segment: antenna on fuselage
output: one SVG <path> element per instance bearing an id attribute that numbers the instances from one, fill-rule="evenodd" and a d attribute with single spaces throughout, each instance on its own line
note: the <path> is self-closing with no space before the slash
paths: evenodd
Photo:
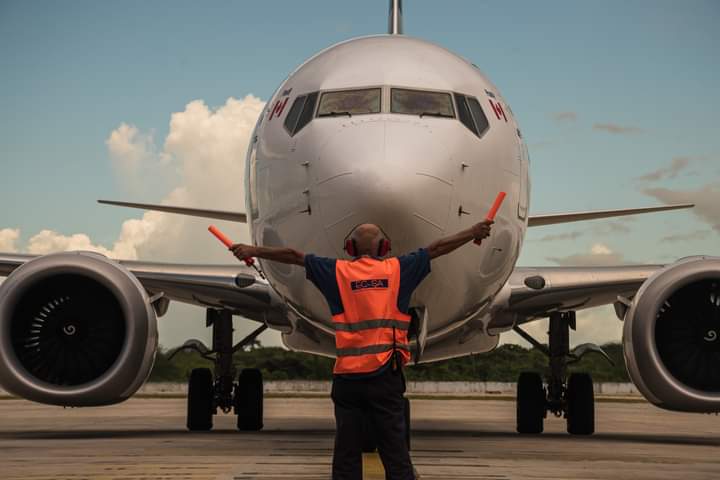
<path id="1" fill-rule="evenodd" d="M 403 34 L 402 17 L 402 0 L 390 0 L 389 18 L 389 22 L 388 33 L 394 35 L 399 34 Z"/>

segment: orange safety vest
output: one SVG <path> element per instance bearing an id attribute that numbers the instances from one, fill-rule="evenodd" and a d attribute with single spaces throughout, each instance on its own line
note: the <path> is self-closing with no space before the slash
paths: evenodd
<path id="1" fill-rule="evenodd" d="M 411 317 L 398 309 L 398 301 L 400 277 L 400 264 L 396 257 L 381 260 L 368 257 L 362 257 L 352 261 L 336 260 L 336 279 L 344 312 L 333 316 L 332 320 L 335 328 L 336 360 L 333 372 L 337 374 L 368 373 L 376 370 L 390 360 L 394 350 L 398 351 L 400 361 L 404 364 L 411 360 L 407 336 Z"/>

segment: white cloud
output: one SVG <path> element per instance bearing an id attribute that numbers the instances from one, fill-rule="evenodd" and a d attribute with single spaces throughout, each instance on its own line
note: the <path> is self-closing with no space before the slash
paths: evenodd
<path id="1" fill-rule="evenodd" d="M 616 124 L 608 123 L 598 123 L 593 125 L 593 129 L 607 132 L 613 134 L 636 134 L 644 132 L 641 128 L 633 126 L 624 126 Z"/>
<path id="2" fill-rule="evenodd" d="M 188 103 L 183 111 L 171 114 L 169 131 L 161 146 L 156 144 L 152 132 L 143 132 L 130 123 L 123 123 L 110 133 L 105 142 L 119 180 L 133 191 L 157 192 L 158 182 L 172 181 L 161 203 L 202 208 L 244 211 L 244 191 L 243 182 L 245 157 L 253 128 L 264 107 L 264 102 L 251 94 L 241 99 L 230 98 L 219 108 L 210 108 L 201 99 Z M 136 217 L 123 221 L 119 234 L 111 246 L 96 243 L 85 233 L 65 234 L 45 229 L 32 236 L 22 250 L 36 254 L 73 250 L 88 250 L 100 252 L 112 258 L 191 263 L 231 263 L 235 260 L 207 233 L 208 220 L 163 213 L 125 210 Z M 172 304 L 168 315 L 172 321 L 159 321 L 161 344 L 169 346 L 177 345 L 190 337 L 198 337 L 208 342 L 210 330 L 204 327 L 204 314 L 200 308 Z M 235 241 L 248 241 L 249 235 L 246 226 L 227 222 L 215 222 Z M 0 251 L 17 251 L 19 231 L 11 229 L 0 230 Z M 247 330 L 255 327 L 255 323 L 236 321 L 236 335 L 241 335 Z M 279 337 L 275 332 L 264 335 L 263 344 L 279 344 Z M 132 196 L 127 200 L 152 201 L 144 196 Z M 137 190 L 138 185 L 147 187 Z M 97 208 L 119 208 L 107 206 Z"/>
<path id="3" fill-rule="evenodd" d="M 684 242 L 696 240 L 702 240 L 710 236 L 711 232 L 708 230 L 697 230 L 690 232 L 673 234 L 662 237 L 660 240 L 661 243 L 667 243 Z"/>
<path id="4" fill-rule="evenodd" d="M 625 262 L 622 254 L 614 252 L 606 245 L 602 243 L 597 243 L 592 245 L 589 252 L 569 255 L 564 257 L 547 257 L 548 260 L 562 266 L 611 266 L 631 263 L 626 261 Z"/>
<path id="5" fill-rule="evenodd" d="M 599 244 L 594 244 L 591 248 L 591 253 L 594 255 L 608 255 L 612 254 L 612 251 L 606 245 L 597 243 Z"/>
<path id="6" fill-rule="evenodd" d="M 124 171 L 134 172 L 140 168 L 144 162 L 153 157 L 155 151 L 153 136 L 151 133 L 142 133 L 136 126 L 127 124 L 123 122 L 118 128 L 113 131 L 105 142 L 111 157 L 117 167 Z"/>
<path id="7" fill-rule="evenodd" d="M 595 225 L 593 229 L 594 232 L 601 235 L 606 235 L 625 234 L 630 233 L 631 229 L 625 223 L 627 222 L 615 221 L 610 221 Z"/>
<path id="8" fill-rule="evenodd" d="M 690 164 L 690 159 L 687 157 L 674 157 L 668 167 L 663 167 L 638 177 L 635 179 L 642 181 L 656 181 L 665 178 L 676 178 L 678 174 Z"/>
<path id="9" fill-rule="evenodd" d="M 715 181 L 694 190 L 674 190 L 666 188 L 648 188 L 641 190 L 645 194 L 651 196 L 666 204 L 685 203 L 694 203 L 695 207 L 690 210 L 702 220 L 711 226 L 716 231 L 720 234 L 720 181 Z"/>
<path id="10" fill-rule="evenodd" d="M 146 168 L 161 165 L 167 171 L 157 171 L 158 175 L 177 173 L 179 182 L 160 203 L 243 211 L 243 175 L 245 155 L 253 127 L 265 103 L 250 94 L 242 99 L 229 98 L 220 108 L 212 109 L 199 99 L 188 103 L 183 111 L 171 114 L 169 132 L 161 149 L 155 145 L 152 134 L 142 132 L 132 125 L 123 123 L 110 133 L 106 143 L 112 161 L 119 166 L 117 173 L 125 181 L 154 183 L 156 178 L 148 178 Z M 44 254 L 57 251 L 80 250 L 96 251 L 113 258 L 126 259 L 143 258 L 170 261 L 228 261 L 226 253 L 223 249 L 213 249 L 214 244 L 206 231 L 207 221 L 158 212 L 147 212 L 139 218 L 133 218 L 123 222 L 118 237 L 112 246 L 94 244 L 86 233 L 64 234 L 49 230 L 43 230 L 32 237 L 24 249 L 29 253 Z M 228 233 L 240 240 L 247 239 L 247 228 L 227 223 Z M 9 251 L 19 235 L 12 236 L 12 230 L 5 229 L 0 237 L 0 245 L 8 245 Z"/>
<path id="11" fill-rule="evenodd" d="M 123 122 L 114 130 L 110 134 L 105 141 L 113 168 L 116 174 L 116 179 L 128 196 L 139 198 L 155 197 L 159 194 L 170 191 L 181 181 L 172 163 L 173 158 L 166 152 L 162 150 L 156 145 L 154 131 L 146 132 L 141 131 L 134 125 Z"/>
<path id="12" fill-rule="evenodd" d="M 95 251 L 111 258 L 133 260 L 139 258 L 138 250 L 151 239 L 153 234 L 158 230 L 158 226 L 162 225 L 162 214 L 158 212 L 148 212 L 140 219 L 130 219 L 123 222 L 120 235 L 111 248 L 93 243 L 88 235 L 81 233 L 66 235 L 50 230 L 43 230 L 31 237 L 24 250 L 31 254 L 44 254 L 62 251 L 72 251 L 76 250 Z"/>
<path id="13" fill-rule="evenodd" d="M 16 244 L 20 234 L 20 229 L 5 228 L 0 230 L 0 252 L 13 253 L 18 251 Z"/>
<path id="14" fill-rule="evenodd" d="M 552 242 L 564 240 L 575 240 L 584 234 L 579 231 L 573 231 L 569 232 L 556 234 L 552 234 L 546 235 L 534 241 L 541 242 Z"/>
<path id="15" fill-rule="evenodd" d="M 50 230 L 42 230 L 30 239 L 26 248 L 27 252 L 33 254 L 44 254 L 61 251 L 80 250 L 86 250 L 95 251 L 110 256 L 111 252 L 107 249 L 98 245 L 93 245 L 88 235 L 80 233 L 66 236 Z"/>

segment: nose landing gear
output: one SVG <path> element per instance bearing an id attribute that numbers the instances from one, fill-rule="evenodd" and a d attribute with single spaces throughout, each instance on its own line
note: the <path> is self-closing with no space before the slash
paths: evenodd
<path id="1" fill-rule="evenodd" d="M 583 344 L 570 351 L 569 346 L 569 329 L 576 329 L 576 318 L 574 310 L 569 312 L 557 312 L 550 315 L 549 330 L 549 346 L 543 345 L 519 327 L 513 328 L 518 334 L 549 357 L 549 373 L 544 387 L 541 375 L 535 372 L 522 372 L 517 383 L 517 432 L 525 434 L 542 434 L 544 421 L 549 411 L 557 417 L 564 416 L 567 422 L 567 432 L 574 435 L 589 435 L 594 433 L 595 424 L 593 383 L 590 375 L 586 373 L 577 373 L 567 374 L 567 366 L 580 360 L 586 353 L 595 352 L 601 353 L 608 361 L 613 362 L 600 347 L 590 344 Z"/>
<path id="2" fill-rule="evenodd" d="M 187 428 L 192 431 L 212 430 L 213 424 L 213 415 L 217 414 L 219 408 L 225 413 L 234 412 L 237 416 L 237 429 L 245 431 L 253 431 L 263 429 L 263 390 L 262 375 L 259 369 L 242 369 L 235 383 L 235 368 L 232 362 L 233 354 L 252 341 L 268 327 L 263 324 L 233 347 L 232 342 L 232 314 L 228 311 L 207 309 L 206 326 L 213 328 L 213 349 L 208 349 L 200 340 L 189 340 L 170 354 L 169 359 L 182 350 L 197 351 L 202 357 L 214 362 L 214 372 L 207 368 L 197 368 L 192 370 L 188 386 L 187 409 Z"/>

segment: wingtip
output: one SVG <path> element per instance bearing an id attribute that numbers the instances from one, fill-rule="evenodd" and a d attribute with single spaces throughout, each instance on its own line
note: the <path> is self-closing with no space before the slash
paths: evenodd
<path id="1" fill-rule="evenodd" d="M 697 205 L 694 203 L 680 203 L 678 204 L 673 204 L 665 205 L 665 208 L 670 209 L 686 209 L 693 208 Z"/>

